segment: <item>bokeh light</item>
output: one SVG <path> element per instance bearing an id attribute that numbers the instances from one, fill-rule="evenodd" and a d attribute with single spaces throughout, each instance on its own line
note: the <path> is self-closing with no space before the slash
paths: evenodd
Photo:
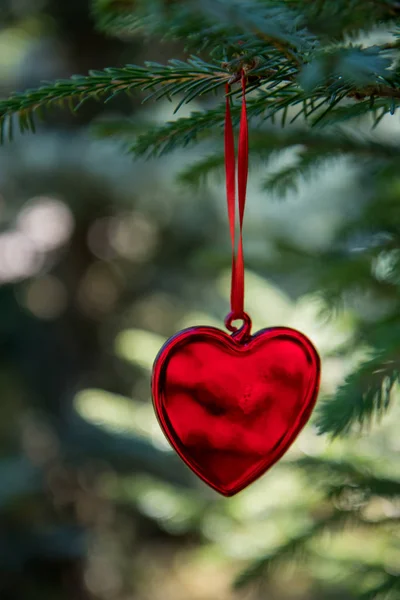
<path id="1" fill-rule="evenodd" d="M 38 251 L 47 252 L 55 249 L 65 244 L 70 238 L 72 234 L 74 226 L 74 220 L 71 211 L 64 202 L 55 198 L 40 196 L 31 199 L 25 206 L 20 213 L 17 220 L 17 224 L 19 229 L 32 243 Z"/>
<path id="2" fill-rule="evenodd" d="M 34 279 L 26 285 L 23 295 L 23 303 L 31 313 L 40 319 L 51 320 L 58 318 L 64 311 L 67 307 L 68 303 L 68 296 L 66 288 L 62 281 L 51 275 L 47 275 Z"/>

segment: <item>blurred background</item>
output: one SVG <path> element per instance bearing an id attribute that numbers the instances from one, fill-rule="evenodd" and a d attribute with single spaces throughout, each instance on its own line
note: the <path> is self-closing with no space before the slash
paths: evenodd
<path id="1" fill-rule="evenodd" d="M 0 148 L 0 596 L 2 600 L 229 600 L 235 598 L 281 600 L 324 600 L 362 598 L 359 577 L 374 585 L 381 571 L 397 575 L 400 563 L 400 538 L 391 525 L 400 518 L 397 481 L 400 476 L 397 408 L 369 433 L 333 443 L 308 426 L 284 459 L 260 480 L 234 498 L 224 499 L 199 482 L 170 450 L 154 417 L 150 395 L 150 374 L 153 361 L 163 341 L 181 328 L 196 324 L 222 325 L 228 310 L 230 253 L 222 174 L 190 189 L 179 174 L 209 150 L 206 143 L 158 160 L 133 160 L 111 134 L 123 116 L 129 118 L 136 129 L 175 118 L 171 103 L 142 104 L 140 97 L 116 99 L 106 106 L 88 102 L 74 117 L 64 111 L 53 111 L 35 135 L 22 137 Z M 291 157 L 281 153 L 274 160 L 251 168 L 245 232 L 247 310 L 253 318 L 254 329 L 284 324 L 303 330 L 319 348 L 323 361 L 322 394 L 331 394 L 360 357 L 342 359 L 335 351 L 351 337 L 358 307 L 327 320 L 319 297 L 311 294 L 314 260 L 333 242 L 338 231 L 353 214 L 364 191 L 353 163 L 337 160 L 302 184 L 282 202 L 262 191 L 261 182 L 267 167 L 271 172 Z M 0 5 L 0 88 L 2 97 L 52 79 L 113 65 L 182 57 L 182 49 L 172 44 L 141 39 L 115 40 L 95 32 L 86 0 L 1 0 Z M 357 469 L 372 464 L 381 479 L 392 478 L 392 494 L 358 488 Z M 362 308 L 371 320 L 381 313 L 379 303 Z M 331 498 L 328 491 L 333 487 L 346 489 L 345 496 Z M 393 135 L 393 124 L 380 125 L 381 136 Z M 342 523 L 338 530 L 324 527 L 339 515 Z M 195 102 L 178 114 L 203 107 Z M 256 577 L 260 564 L 271 566 Z M 245 585 L 236 590 L 231 586 L 234 580 Z M 295 552 L 300 545 L 306 560 Z"/>

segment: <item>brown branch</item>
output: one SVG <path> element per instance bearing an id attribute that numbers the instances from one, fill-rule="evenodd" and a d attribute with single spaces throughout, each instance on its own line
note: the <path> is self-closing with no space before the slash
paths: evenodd
<path id="1" fill-rule="evenodd" d="M 353 98 L 356 100 L 364 100 L 365 98 L 372 97 L 376 98 L 380 97 L 393 98 L 400 98 L 400 89 L 392 88 L 388 86 L 371 86 L 361 90 L 356 90 L 349 92 L 348 96 Z"/>

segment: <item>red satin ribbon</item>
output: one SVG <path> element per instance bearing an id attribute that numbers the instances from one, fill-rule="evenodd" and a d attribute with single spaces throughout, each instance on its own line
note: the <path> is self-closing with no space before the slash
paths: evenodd
<path id="1" fill-rule="evenodd" d="M 239 237 L 237 251 L 236 247 L 235 225 L 236 215 L 236 164 L 234 138 L 230 107 L 230 98 L 226 96 L 225 135 L 225 160 L 226 182 L 227 203 L 232 251 L 231 303 L 231 320 L 244 318 L 244 273 L 243 240 L 242 232 L 245 207 L 248 171 L 248 128 L 245 93 L 246 87 L 246 75 L 242 72 L 241 80 L 242 84 L 242 104 L 238 151 L 238 201 L 239 223 Z M 226 94 L 230 92 L 230 85 L 226 83 Z"/>

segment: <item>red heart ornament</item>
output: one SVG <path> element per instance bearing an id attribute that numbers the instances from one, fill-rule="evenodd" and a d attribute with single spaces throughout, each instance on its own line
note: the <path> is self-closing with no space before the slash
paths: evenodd
<path id="1" fill-rule="evenodd" d="M 244 326 L 231 336 L 214 327 L 196 327 L 184 330 L 168 340 L 161 350 L 154 364 L 152 387 L 154 407 L 161 426 L 171 445 L 190 468 L 206 483 L 224 496 L 232 496 L 253 482 L 272 466 L 286 452 L 308 420 L 316 402 L 320 376 L 320 359 L 312 343 L 301 333 L 293 329 L 282 327 L 261 330 L 254 336 L 250 335 L 251 320 L 246 316 Z"/>

